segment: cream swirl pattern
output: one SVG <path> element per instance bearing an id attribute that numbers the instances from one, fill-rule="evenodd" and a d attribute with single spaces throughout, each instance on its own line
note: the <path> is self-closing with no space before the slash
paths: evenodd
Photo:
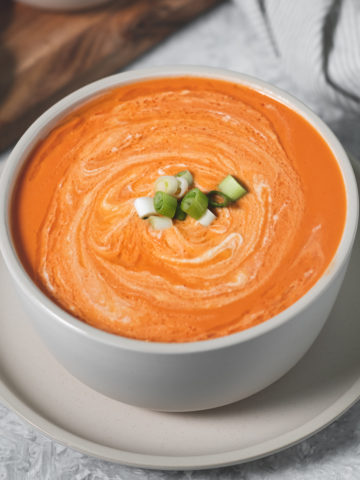
<path id="1" fill-rule="evenodd" d="M 48 137 L 33 161 L 31 176 L 36 177 L 44 162 L 60 161 L 62 168 L 39 231 L 36 258 L 36 276 L 43 289 L 64 308 L 92 325 L 120 335 L 151 341 L 185 341 L 206 339 L 240 330 L 264 320 L 301 296 L 313 283 L 327 263 L 321 244 L 322 223 L 312 225 L 311 233 L 293 252 L 306 212 L 306 196 L 303 181 L 266 113 L 272 105 L 263 102 L 263 111 L 229 92 L 205 84 L 186 82 L 186 89 L 176 82 L 150 91 L 137 87 L 120 89 L 75 113 Z M 140 196 L 152 196 L 155 179 L 162 174 L 171 175 L 185 168 L 190 169 L 199 188 L 204 191 L 212 190 L 230 172 L 247 184 L 249 193 L 235 205 L 215 211 L 218 219 L 207 229 L 191 218 L 176 222 L 172 228 L 161 232 L 153 231 L 146 221 L 140 220 L 134 212 L 133 200 Z M 271 296 L 267 295 L 278 279 L 284 286 Z M 68 145 L 64 152 L 63 141 Z"/>

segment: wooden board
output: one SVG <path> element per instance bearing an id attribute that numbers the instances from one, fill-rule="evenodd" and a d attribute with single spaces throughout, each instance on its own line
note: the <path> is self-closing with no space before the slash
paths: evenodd
<path id="1" fill-rule="evenodd" d="M 70 13 L 49 12 L 32 8 L 6 0 L 1 0 L 0 5 L 0 152 L 14 143 L 35 118 L 61 97 L 85 84 L 117 71 L 202 12 L 221 2 L 223 0 L 116 0 L 103 7 L 84 12 Z"/>

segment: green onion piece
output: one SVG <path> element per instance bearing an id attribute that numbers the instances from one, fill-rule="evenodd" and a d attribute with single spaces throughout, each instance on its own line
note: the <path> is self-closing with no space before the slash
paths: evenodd
<path id="1" fill-rule="evenodd" d="M 208 199 L 206 195 L 197 188 L 194 188 L 185 195 L 181 202 L 181 209 L 189 215 L 197 220 L 202 217 L 206 210 L 208 206 Z"/>
<path id="2" fill-rule="evenodd" d="M 154 206 L 157 213 L 164 216 L 172 218 L 174 217 L 177 206 L 177 200 L 172 196 L 162 191 L 158 191 L 155 195 L 154 200 Z"/>
<path id="3" fill-rule="evenodd" d="M 181 221 L 185 220 L 185 219 L 187 215 L 181 208 L 180 203 L 178 203 L 175 214 L 174 218 Z"/>
<path id="4" fill-rule="evenodd" d="M 193 183 L 193 177 L 189 170 L 185 170 L 176 174 L 177 177 L 184 177 L 187 181 L 189 186 L 191 186 Z"/>
<path id="5" fill-rule="evenodd" d="M 149 197 L 140 197 L 136 199 L 135 198 L 134 205 L 137 213 L 140 218 L 145 219 L 149 217 L 151 215 L 156 215 L 156 212 L 153 201 L 153 198 Z"/>
<path id="6" fill-rule="evenodd" d="M 183 197 L 188 190 L 189 185 L 185 177 L 179 177 L 177 178 L 178 184 L 178 189 L 174 196 L 179 199 Z"/>
<path id="7" fill-rule="evenodd" d="M 205 213 L 198 221 L 201 225 L 206 226 L 204 227 L 209 226 L 215 219 L 216 217 L 208 208 Z"/>
<path id="8" fill-rule="evenodd" d="M 214 191 L 210 191 L 207 195 L 209 200 L 209 205 L 212 207 L 216 207 L 220 208 L 227 207 L 232 200 L 226 195 L 223 193 L 219 191 L 213 190 Z"/>
<path id="9" fill-rule="evenodd" d="M 164 192 L 170 194 L 175 194 L 178 189 L 178 181 L 175 176 L 161 176 L 156 180 L 155 185 L 155 191 L 159 191 Z"/>
<path id="10" fill-rule="evenodd" d="M 239 199 L 247 193 L 247 191 L 232 175 L 228 175 L 218 186 L 219 190 L 223 193 L 233 201 L 235 201 Z"/>
<path id="11" fill-rule="evenodd" d="M 156 230 L 164 230 L 172 227 L 172 221 L 169 217 L 150 216 L 149 218 L 149 222 L 153 229 Z"/>

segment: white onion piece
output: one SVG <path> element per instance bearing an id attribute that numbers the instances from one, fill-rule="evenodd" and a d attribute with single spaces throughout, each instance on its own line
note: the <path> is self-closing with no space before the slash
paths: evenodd
<path id="1" fill-rule="evenodd" d="M 172 227 L 172 222 L 171 218 L 167 217 L 154 216 L 150 216 L 148 220 L 154 230 L 164 230 Z"/>
<path id="2" fill-rule="evenodd" d="M 213 222 L 216 217 L 208 208 L 205 213 L 198 221 L 200 224 L 204 226 L 208 226 Z"/>
<path id="3" fill-rule="evenodd" d="M 135 198 L 134 205 L 136 210 L 139 217 L 144 219 L 145 218 L 149 217 L 151 215 L 156 215 L 157 213 L 154 206 L 153 198 L 151 197 L 140 197 L 136 199 Z"/>
<path id="4" fill-rule="evenodd" d="M 155 185 L 155 192 L 159 191 L 164 192 L 168 194 L 173 195 L 177 192 L 178 188 L 178 179 L 174 176 L 161 176 L 156 180 Z"/>
<path id="5" fill-rule="evenodd" d="M 186 178 L 182 177 L 177 177 L 178 187 L 178 189 L 174 195 L 177 198 L 181 198 L 184 196 L 188 189 L 189 188 L 189 184 Z"/>

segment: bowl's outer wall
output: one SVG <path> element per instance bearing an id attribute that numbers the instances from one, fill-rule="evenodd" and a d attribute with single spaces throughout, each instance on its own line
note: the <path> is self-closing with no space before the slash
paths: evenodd
<path id="1" fill-rule="evenodd" d="M 248 397 L 271 384 L 282 376 L 297 363 L 310 347 L 323 327 L 338 294 L 347 266 L 347 261 L 333 278 L 329 288 L 324 290 L 321 295 L 304 310 L 279 327 L 244 343 L 235 344 L 220 349 L 200 352 L 184 353 L 166 355 L 154 352 L 137 352 L 99 343 L 78 331 L 66 328 L 43 311 L 38 310 L 27 296 L 21 295 L 25 307 L 33 324 L 45 343 L 61 364 L 77 378 L 94 389 L 108 396 L 124 402 L 141 407 L 164 411 L 189 411 L 207 409 L 224 405 Z"/>

